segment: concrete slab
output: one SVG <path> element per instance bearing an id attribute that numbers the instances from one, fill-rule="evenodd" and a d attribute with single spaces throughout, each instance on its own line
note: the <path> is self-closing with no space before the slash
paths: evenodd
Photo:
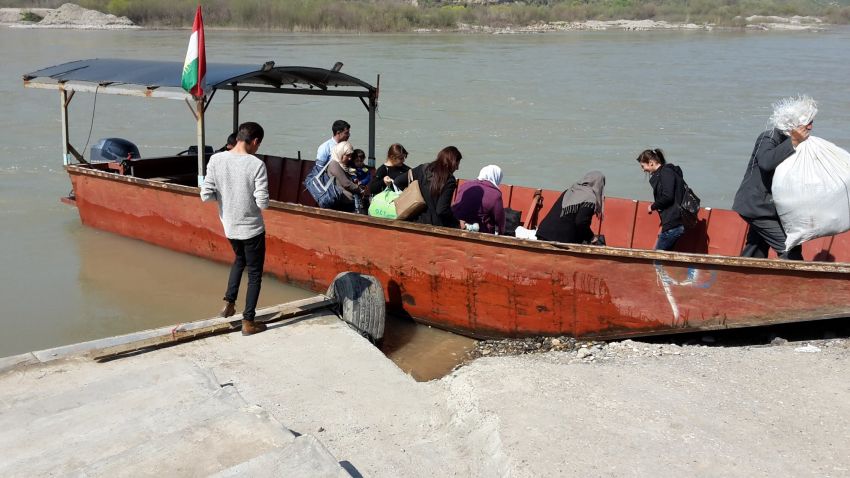
<path id="1" fill-rule="evenodd" d="M 283 449 L 277 449 L 215 474 L 210 478 L 229 478 L 244 477 L 265 478 L 292 477 L 299 476 L 315 478 L 351 478 L 350 474 L 344 470 L 322 444 L 313 435 L 303 435 L 296 438 L 292 444 Z"/>
<path id="2" fill-rule="evenodd" d="M 211 474 L 276 450 L 286 449 L 295 442 L 295 435 L 259 407 L 247 404 L 231 384 L 220 384 L 212 372 L 184 359 L 177 358 L 165 361 L 132 365 L 115 363 L 103 364 L 80 361 L 56 362 L 54 366 L 30 367 L 0 379 L 0 447 L 4 451 L 0 464 L 0 476 L 79 475 L 84 476 L 195 476 Z M 309 472 L 318 467 L 342 469 L 331 455 L 318 444 L 313 454 L 303 453 L 305 460 L 291 463 L 291 468 Z M 306 463 L 310 458 L 327 461 L 323 463 Z"/>
<path id="3" fill-rule="evenodd" d="M 273 325 L 268 332 L 247 337 L 236 334 L 222 335 L 103 363 L 76 358 L 34 365 L 0 377 L 0 396 L 5 424 L 21 429 L 15 433 L 0 432 L 0 439 L 10 446 L 17 443 L 14 460 L 0 457 L 0 472 L 22 469 L 32 474 L 48 470 L 84 470 L 91 475 L 106 476 L 126 464 L 130 470 L 147 470 L 126 458 L 142 452 L 162 455 L 166 449 L 152 447 L 151 443 L 160 440 L 196 440 L 195 429 L 189 424 L 203 419 L 190 413 L 188 404 L 198 404 L 197 392 L 222 387 L 235 389 L 249 405 L 255 405 L 299 435 L 313 435 L 356 476 L 469 475 L 465 458 L 468 449 L 476 445 L 458 446 L 469 441 L 470 428 L 456 426 L 444 405 L 445 397 L 439 387 L 417 382 L 399 370 L 380 351 L 334 316 L 320 313 L 300 321 Z M 97 446 L 110 450 L 107 461 L 70 461 L 62 446 L 81 437 L 92 445 L 75 450 L 74 456 L 92 456 Z M 185 389 L 184 408 L 168 408 L 160 396 L 145 396 L 153 382 L 172 390 L 163 396 L 174 397 L 178 390 Z M 131 407 L 118 405 L 130 401 L 152 405 L 150 418 L 132 414 L 122 418 Z M 85 403 L 102 388 L 113 389 L 115 402 Z M 104 437 L 119 437 L 127 442 L 113 450 Z M 221 464 L 220 471 L 242 462 L 226 464 L 215 454 L 208 462 Z M 193 461 L 192 473 L 213 471 Z M 197 368 L 192 374 L 183 369 L 166 372 L 177 365 Z M 173 376 L 190 377 L 181 381 L 164 379 Z M 271 450 L 258 449 L 252 459 Z M 46 448 L 56 457 L 43 457 Z M 200 371 L 209 372 L 213 378 L 204 378 Z M 195 448 L 206 447 L 201 440 Z M 211 425 L 217 434 L 222 428 Z M 53 425 L 55 436 L 48 434 Z M 171 455 L 163 455 L 167 464 Z M 186 470 L 172 469 L 179 474 Z"/>
<path id="4" fill-rule="evenodd" d="M 781 347 L 683 347 L 673 355 L 657 357 L 630 357 L 584 362 L 571 353 L 479 359 L 442 381 L 460 420 L 476 420 L 489 435 L 490 456 L 507 458 L 506 476 L 850 476 L 850 456 L 846 452 L 850 434 L 850 346 L 829 347 L 816 354 L 799 353 L 790 345 Z"/>
<path id="5" fill-rule="evenodd" d="M 4 372 L 23 365 L 33 364 L 38 362 L 38 360 L 33 353 L 25 353 L 23 354 L 0 358 L 0 373 Z"/>

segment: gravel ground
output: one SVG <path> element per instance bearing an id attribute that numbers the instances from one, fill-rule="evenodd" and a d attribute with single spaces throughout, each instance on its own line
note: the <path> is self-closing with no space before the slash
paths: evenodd
<path id="1" fill-rule="evenodd" d="M 846 319 L 831 320 L 739 329 L 649 337 L 634 340 L 614 341 L 584 341 L 565 336 L 557 337 L 532 337 L 515 339 L 485 340 L 477 342 L 460 367 L 478 358 L 538 354 L 550 352 L 563 352 L 581 362 L 589 362 L 627 357 L 657 357 L 665 355 L 691 355 L 706 347 L 730 347 L 746 349 L 752 347 L 783 346 L 792 343 L 799 347 L 811 346 L 815 348 L 850 347 L 850 322 Z"/>
<path id="2" fill-rule="evenodd" d="M 629 358 L 658 357 L 667 355 L 702 356 L 705 350 L 713 347 L 713 345 L 681 345 L 674 343 L 653 343 L 630 340 L 609 342 L 581 341 L 566 337 L 556 338 L 534 338 L 480 341 L 469 355 L 469 361 L 484 357 L 494 357 L 561 352 L 572 363 L 580 362 L 588 363 L 600 360 L 608 360 Z M 816 340 L 811 340 L 799 343 L 792 343 L 782 338 L 775 338 L 772 343 L 766 345 L 744 346 L 740 350 L 747 350 L 754 347 L 785 346 L 793 345 L 796 352 L 819 352 L 826 348 L 843 349 L 850 349 L 850 340 L 843 338 Z"/>

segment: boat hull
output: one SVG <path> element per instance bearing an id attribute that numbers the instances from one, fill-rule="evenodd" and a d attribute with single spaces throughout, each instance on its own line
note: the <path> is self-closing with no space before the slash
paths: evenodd
<path id="1" fill-rule="evenodd" d="M 289 283 L 316 291 L 324 291 L 339 271 L 355 271 L 375 276 L 383 284 L 389 309 L 427 324 L 480 338 L 556 335 L 603 339 L 750 326 L 850 316 L 850 264 L 810 264 L 588 246 L 572 246 L 521 240 L 354 215 L 275 201 L 264 214 L 267 238 L 266 271 Z M 68 167 L 81 220 L 86 225 L 152 243 L 173 250 L 227 263 L 232 262 L 232 249 L 223 234 L 215 203 L 201 203 L 197 188 L 160 183 L 77 167 Z"/>

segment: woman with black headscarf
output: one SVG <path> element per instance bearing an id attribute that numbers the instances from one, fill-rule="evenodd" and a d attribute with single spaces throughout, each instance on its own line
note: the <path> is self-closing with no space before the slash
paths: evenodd
<path id="1" fill-rule="evenodd" d="M 591 171 L 586 174 L 581 181 L 577 182 L 564 191 L 555 204 L 539 225 L 536 235 L 538 240 L 553 241 L 565 243 L 589 243 L 593 240 L 594 236 L 590 226 L 594 215 L 601 217 L 603 212 L 605 177 L 600 171 Z"/>

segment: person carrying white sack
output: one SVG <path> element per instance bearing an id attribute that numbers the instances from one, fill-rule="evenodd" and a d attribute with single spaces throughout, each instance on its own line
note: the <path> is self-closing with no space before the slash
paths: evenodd
<path id="1" fill-rule="evenodd" d="M 773 105 L 774 109 L 770 119 L 773 129 L 762 132 L 757 138 L 752 154 L 733 203 L 733 208 L 749 225 L 749 231 L 741 257 L 767 258 L 769 246 L 775 250 L 780 259 L 803 260 L 801 245 L 786 250 L 786 233 L 780 221 L 772 196 L 772 188 L 774 173 L 777 167 L 795 152 L 796 148 L 809 138 L 817 110 L 817 103 L 807 95 L 782 99 Z"/>
<path id="2" fill-rule="evenodd" d="M 772 189 L 774 202 L 782 225 L 787 237 L 785 242 L 786 250 L 813 239 L 840 234 L 850 230 L 850 152 L 822 138 L 812 135 L 796 148 L 796 152 L 780 164 L 775 171 Z"/>

